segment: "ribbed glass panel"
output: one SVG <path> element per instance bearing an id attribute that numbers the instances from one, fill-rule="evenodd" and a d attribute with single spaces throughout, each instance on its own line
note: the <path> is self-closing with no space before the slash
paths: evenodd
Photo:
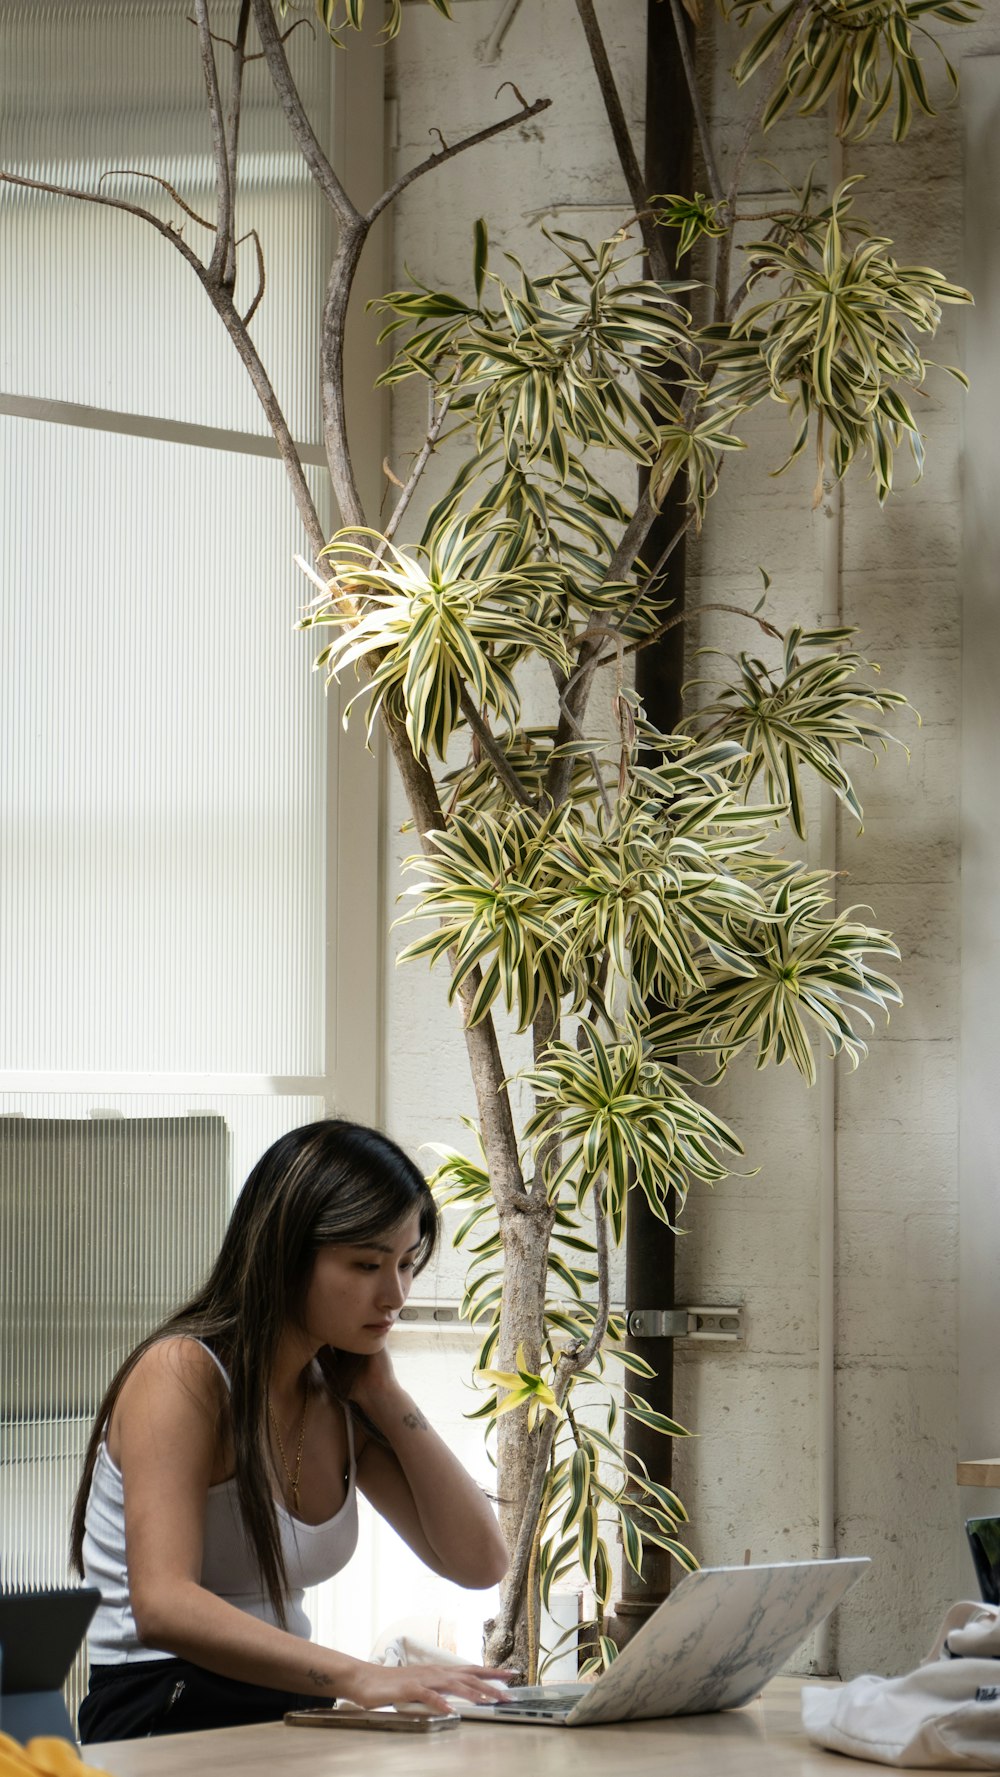
<path id="1" fill-rule="evenodd" d="M 0 391 L 259 433 L 268 430 L 243 368 L 195 273 L 149 223 L 105 208 L 4 185 L 0 189 Z M 215 217 L 215 194 L 210 132 L 191 0 L 0 0 L 0 152 L 4 169 L 54 184 L 128 199 L 183 228 L 184 239 L 206 259 L 213 237 L 179 209 L 149 177 L 100 177 L 119 168 L 166 179 L 200 216 Z M 268 285 L 252 331 L 296 437 L 315 441 L 319 434 L 316 364 L 318 319 L 329 240 L 325 209 L 293 145 L 264 65 L 256 61 L 245 71 L 238 233 L 256 229 L 264 250 Z M 301 28 L 289 40 L 288 53 L 321 139 L 329 140 L 330 56 L 317 54 L 312 34 Z M 249 239 L 240 249 L 237 299 L 248 308 L 257 285 L 256 250 Z M 237 0 L 212 0 L 211 17 L 216 34 L 232 38 Z"/>
<path id="2" fill-rule="evenodd" d="M 68 1575 L 68 1530 L 72 1501 L 94 1412 L 116 1368 L 136 1343 L 190 1294 L 213 1261 L 235 1192 L 260 1154 L 283 1132 L 325 1114 L 322 1099 L 205 1097 L 200 1104 L 152 1094 L 124 1098 L 95 1113 L 80 1096 L 22 1095 L 23 1110 L 10 1112 L 11 1094 L 0 1101 L 0 1433 L 0 1585 L 60 1584 Z"/>
<path id="3" fill-rule="evenodd" d="M 323 957 L 325 710 L 305 639 L 293 630 L 298 595 L 289 558 L 302 543 L 282 469 L 275 461 L 0 418 L 0 444 L 10 488 L 8 515 L 0 530 L 0 568 L 5 594 L 0 610 L 0 746 L 5 782 L 0 870 L 0 1068 L 319 1075 L 323 1070 Z"/>
<path id="4" fill-rule="evenodd" d="M 0 759 L 0 1072 L 9 1075 L 0 1098 L 0 1585 L 48 1585 L 66 1580 L 70 1509 L 92 1416 L 117 1363 L 205 1274 L 239 1183 L 279 1134 L 325 1114 L 326 1026 L 327 717 L 304 640 L 292 627 L 309 589 L 294 576 L 290 557 L 304 542 L 281 466 L 275 460 L 143 438 L 144 420 L 178 420 L 233 432 L 266 430 L 239 363 L 196 278 L 156 232 L 136 219 L 0 186 L 0 394 L 75 403 L 134 416 L 129 435 L 0 416 L 4 476 L 0 528 Z M 92 191 L 113 167 L 161 175 L 204 215 L 215 211 L 210 146 L 190 0 L 0 0 L 0 161 L 7 170 Z M 269 282 L 253 331 L 296 435 L 317 438 L 315 351 L 327 222 L 295 155 L 263 67 L 247 70 L 242 140 L 246 198 L 238 227 L 261 232 Z M 288 46 L 320 137 L 331 140 L 329 63 L 304 30 Z M 178 212 L 148 178 L 105 182 L 172 221 Z M 214 31 L 231 37 L 237 0 L 211 0 Z M 257 272 L 248 242 L 238 292 L 249 303 Z M 83 1687 L 83 1655 L 66 1690 L 73 1710 Z M 211 237 L 186 218 L 184 236 L 204 250 Z"/>
<path id="5" fill-rule="evenodd" d="M 71 1511 L 95 1411 L 115 1370 L 130 1350 L 189 1295 L 204 1277 L 215 1255 L 234 1194 L 259 1154 L 284 1131 L 323 1114 L 323 1100 L 300 1097 L 246 1099 L 234 1096 L 179 1100 L 153 1094 L 113 1097 L 98 1112 L 86 1097 L 55 1094 L 0 1098 L 0 1585 L 14 1588 L 64 1584 L 71 1578 L 68 1558 Z M 84 1652 L 80 1652 L 66 1689 L 73 1715 L 86 1686 Z"/>

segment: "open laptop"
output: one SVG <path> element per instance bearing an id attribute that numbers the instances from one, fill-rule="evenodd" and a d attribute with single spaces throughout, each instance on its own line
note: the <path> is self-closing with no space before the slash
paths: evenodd
<path id="1" fill-rule="evenodd" d="M 101 1597 L 97 1588 L 78 1588 L 0 1593 L 0 1730 L 23 1743 L 35 1736 L 56 1736 L 75 1743 L 75 1736 L 61 1690 Z"/>
<path id="2" fill-rule="evenodd" d="M 462 1718 L 572 1727 L 718 1711 L 747 1704 L 780 1669 L 811 1632 L 836 1607 L 871 1564 L 867 1557 L 703 1569 L 684 1577 L 607 1670 L 593 1683 L 514 1688 L 494 1705 L 476 1705 L 451 1699 Z"/>

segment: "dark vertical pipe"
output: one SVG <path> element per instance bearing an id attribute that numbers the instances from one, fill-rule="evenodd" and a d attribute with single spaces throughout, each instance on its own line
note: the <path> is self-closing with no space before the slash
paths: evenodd
<path id="1" fill-rule="evenodd" d="M 645 160 L 646 193 L 690 194 L 693 189 L 693 116 L 667 0 L 648 0 L 648 39 Z M 628 1309 L 670 1309 L 674 1304 L 675 1238 L 671 1230 L 651 1213 L 641 1190 L 631 1192 L 626 1237 L 626 1301 Z M 684 669 L 684 625 L 679 625 L 637 656 L 637 687 L 649 719 L 662 731 L 671 731 L 679 720 Z M 671 1556 L 649 1543 L 644 1548 L 641 1578 L 624 1563 L 622 1594 L 609 1630 L 622 1646 L 670 1591 Z M 671 1339 L 629 1337 L 629 1347 L 656 1369 L 656 1379 L 635 1385 L 657 1411 L 673 1416 L 673 1351 Z M 625 1447 L 645 1462 L 652 1477 L 670 1485 L 673 1451 L 669 1440 L 630 1419 L 626 1420 Z M 643 557 L 652 564 L 658 559 L 685 516 L 684 487 L 675 481 L 647 541 Z M 672 601 L 671 614 L 683 610 L 685 597 L 685 550 L 683 538 L 668 561 L 663 591 Z"/>

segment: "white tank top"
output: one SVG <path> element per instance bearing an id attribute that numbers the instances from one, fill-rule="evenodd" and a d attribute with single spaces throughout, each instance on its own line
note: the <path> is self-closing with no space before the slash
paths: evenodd
<path id="1" fill-rule="evenodd" d="M 83 1551 L 84 1583 L 99 1588 L 102 1600 L 91 1624 L 88 1640 L 90 1660 L 93 1665 L 109 1665 L 168 1657 L 162 1650 L 140 1644 L 131 1607 L 125 1549 L 123 1480 L 103 1441 L 98 1450 L 86 1512 Z M 286 1626 L 290 1632 L 308 1640 L 312 1629 L 303 1607 L 303 1590 L 342 1571 L 354 1552 L 358 1538 L 356 1471 L 352 1416 L 345 1407 L 348 1454 L 347 1491 L 343 1507 L 330 1519 L 318 1525 L 303 1524 L 276 1501 L 279 1534 L 287 1577 Z M 235 1477 L 207 1489 L 201 1585 L 253 1617 L 274 1624 L 278 1622 L 269 1598 L 262 1590 L 256 1560 L 239 1511 Z M 209 1352 L 229 1387 L 229 1377 L 214 1353 Z"/>

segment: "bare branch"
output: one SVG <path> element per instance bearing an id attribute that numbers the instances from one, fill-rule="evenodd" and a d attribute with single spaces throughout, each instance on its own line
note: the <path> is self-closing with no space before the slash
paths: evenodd
<path id="1" fill-rule="evenodd" d="M 713 147 L 698 83 L 683 11 L 679 0 L 670 0 L 672 14 L 678 46 L 712 198 L 718 204 L 726 195 L 715 159 Z"/>
<path id="2" fill-rule="evenodd" d="M 449 389 L 445 394 L 430 424 L 423 444 L 382 535 L 382 539 L 375 551 L 376 559 L 381 560 L 386 547 L 392 540 L 412 499 L 415 490 L 439 439 L 451 403 L 453 390 Z"/>
<path id="3" fill-rule="evenodd" d="M 254 298 L 242 319 L 244 327 L 248 327 L 264 296 L 266 279 L 265 272 L 265 264 L 261 242 L 256 230 L 251 228 L 248 236 L 253 239 L 255 247 L 258 275 L 258 286 Z M 249 238 L 244 235 L 236 245 L 242 244 L 242 240 Z"/>
<path id="4" fill-rule="evenodd" d="M 592 0 L 576 0 L 576 5 L 588 46 L 623 174 L 642 234 L 651 273 L 656 280 L 664 282 L 670 278 L 670 268 L 662 236 L 648 210 L 646 188 Z"/>
<path id="5" fill-rule="evenodd" d="M 37 190 L 83 202 L 92 203 L 124 212 L 147 222 L 179 251 L 201 278 L 204 274 L 205 267 L 194 251 L 188 245 L 175 225 L 164 221 L 153 213 L 127 200 L 110 197 L 100 192 L 92 192 L 0 171 L 0 182 Z"/>
<path id="6" fill-rule="evenodd" d="M 696 607 L 674 614 L 649 635 L 636 640 L 624 648 L 625 655 L 631 655 L 654 643 L 671 630 L 699 616 L 704 611 L 728 612 L 745 618 L 757 624 L 765 634 L 774 639 L 783 640 L 782 634 L 775 626 L 755 612 L 731 603 L 711 601 L 700 604 Z M 606 656 L 604 660 L 598 661 L 598 667 L 612 660 L 613 656 Z"/>
<path id="7" fill-rule="evenodd" d="M 354 212 L 356 220 L 344 224 L 329 270 L 321 324 L 320 369 L 321 401 L 324 443 L 329 471 L 343 526 L 365 527 L 366 516 L 354 472 L 348 433 L 344 378 L 344 354 L 348 309 L 355 276 L 368 231 L 368 223 Z"/>
<path id="8" fill-rule="evenodd" d="M 196 17 L 212 135 L 218 208 L 215 243 L 209 268 L 209 276 L 221 285 L 224 280 L 233 230 L 233 193 L 217 67 L 208 11 L 208 0 L 195 0 Z"/>
<path id="9" fill-rule="evenodd" d="M 315 556 L 324 548 L 326 539 L 308 484 L 295 442 L 263 363 L 229 291 L 209 281 L 209 275 L 202 270 L 202 281 L 240 356 L 266 416 L 287 474 L 299 514 Z"/>
<path id="10" fill-rule="evenodd" d="M 533 806 L 532 798 L 513 769 L 468 692 L 464 684 L 460 694 L 460 705 L 465 718 L 491 763 L 497 776 L 520 805 L 529 808 Z"/>
<path id="11" fill-rule="evenodd" d="M 587 756 L 591 765 L 598 790 L 606 816 L 610 819 L 613 813 L 612 806 L 596 751 L 591 751 Z M 561 715 L 559 733 L 561 733 L 564 720 L 574 737 L 583 740 L 586 736 L 570 706 L 568 696 L 560 696 Z M 588 682 L 596 667 L 596 661 L 585 669 L 588 673 Z M 558 765 L 567 764 L 571 773 L 572 761 L 558 760 Z M 557 733 L 557 744 L 565 744 L 559 742 Z M 598 652 L 600 644 L 596 644 Z"/>
<path id="12" fill-rule="evenodd" d="M 201 226 L 214 233 L 215 224 L 197 213 L 180 195 L 174 186 L 164 177 L 143 170 L 127 168 L 107 169 L 98 180 L 99 186 L 106 179 L 116 176 L 150 179 L 165 190 L 184 213 Z"/>
<path id="13" fill-rule="evenodd" d="M 232 190 L 235 202 L 244 69 L 246 61 L 246 42 L 249 25 L 250 0 L 241 0 L 235 43 L 232 45 L 233 59 L 229 108 L 225 128 L 226 151 Z M 223 278 L 228 287 L 235 288 L 237 273 L 235 231 L 235 219 L 233 215 L 229 232 L 226 261 L 223 271 Z M 259 282 L 258 293 L 243 323 L 247 324 L 263 296 L 263 265 L 260 245 L 257 241 Z"/>
<path id="14" fill-rule="evenodd" d="M 364 219 L 369 227 L 396 197 L 414 181 L 470 148 L 512 128 L 550 107 L 553 102 L 548 98 L 539 100 L 495 124 L 489 126 L 430 156 L 396 180 L 371 207 Z M 255 0 L 255 4 L 260 4 L 262 0 Z"/>
<path id="15" fill-rule="evenodd" d="M 581 735 L 581 724 L 600 651 L 600 641 L 586 640 L 581 643 L 575 669 L 561 699 L 561 713 L 554 746 L 563 746 L 574 734 Z M 647 484 L 605 573 L 605 581 L 621 580 L 631 568 L 657 516 L 657 510 Z M 566 798 L 573 762 L 563 757 L 553 759 L 547 772 L 546 793 L 555 806 Z"/>
<path id="16" fill-rule="evenodd" d="M 359 224 L 360 216 L 336 175 L 312 128 L 288 65 L 283 39 L 277 28 L 270 0 L 252 0 L 255 22 L 271 77 L 293 136 L 313 178 L 344 227 Z"/>
<path id="17" fill-rule="evenodd" d="M 303 17 L 296 20 L 280 35 L 283 43 L 287 42 L 296 29 L 303 25 L 312 32 L 315 38 L 315 32 L 310 20 Z M 237 42 L 217 32 L 212 32 L 212 42 L 224 45 L 235 52 L 237 48 Z M 253 54 L 244 56 L 244 62 L 251 63 L 264 60 L 263 52 L 259 51 Z M 188 22 L 193 25 L 197 25 L 197 20 L 191 15 L 187 15 Z"/>

